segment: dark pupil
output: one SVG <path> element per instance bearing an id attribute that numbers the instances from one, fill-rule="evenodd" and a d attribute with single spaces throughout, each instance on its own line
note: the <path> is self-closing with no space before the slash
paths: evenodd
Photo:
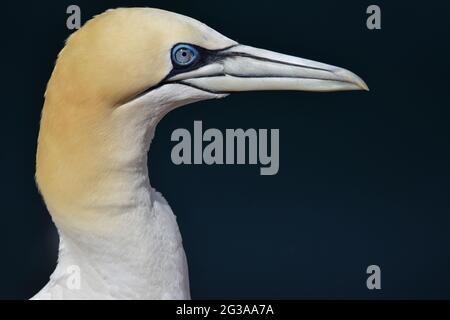
<path id="1" fill-rule="evenodd" d="M 176 58 L 179 63 L 182 64 L 186 64 L 190 63 L 193 57 L 193 53 L 188 49 L 186 49 L 182 48 L 184 49 L 179 49 L 179 50 L 176 54 Z"/>

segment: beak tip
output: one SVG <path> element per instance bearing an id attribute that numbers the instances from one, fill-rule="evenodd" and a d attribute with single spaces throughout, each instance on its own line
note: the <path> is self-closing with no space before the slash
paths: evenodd
<path id="1" fill-rule="evenodd" d="M 356 76 L 358 81 L 356 81 L 356 84 L 362 89 L 360 90 L 369 91 L 371 90 L 369 88 L 365 81 L 360 78 L 361 77 Z"/>
<path id="2" fill-rule="evenodd" d="M 355 90 L 359 90 L 370 91 L 369 87 L 367 85 L 364 80 L 354 73 L 348 70 L 344 69 L 340 69 L 334 74 L 336 74 L 340 77 L 345 81 L 353 84 L 358 88 Z"/>
<path id="3" fill-rule="evenodd" d="M 370 89 L 364 81 L 362 81 L 360 85 L 361 89 L 365 91 L 368 91 L 369 93 Z"/>

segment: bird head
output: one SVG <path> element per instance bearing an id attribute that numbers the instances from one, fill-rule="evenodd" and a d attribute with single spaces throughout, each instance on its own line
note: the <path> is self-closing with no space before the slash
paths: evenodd
<path id="1" fill-rule="evenodd" d="M 115 195 L 128 176 L 123 176 L 146 162 L 146 154 L 152 130 L 161 117 L 174 108 L 197 101 L 224 97 L 232 92 L 262 90 L 292 90 L 315 91 L 364 90 L 368 87 L 357 75 L 342 68 L 239 44 L 207 26 L 191 18 L 162 10 L 146 8 L 122 8 L 108 11 L 94 18 L 69 37 L 64 48 L 60 53 L 46 91 L 46 99 L 42 115 L 37 158 L 37 182 L 48 206 L 55 212 L 66 212 L 69 216 L 78 214 L 80 206 L 86 208 L 93 207 L 106 198 L 113 202 L 107 195 Z"/>
<path id="2" fill-rule="evenodd" d="M 367 89 L 365 83 L 357 76 L 351 72 L 341 68 L 309 60 L 286 55 L 239 44 L 198 21 L 191 18 L 163 10 L 146 8 L 123 8 L 107 11 L 91 20 L 69 38 L 61 53 L 49 84 L 48 99 L 53 93 L 63 95 L 66 103 L 73 103 L 77 105 L 94 104 L 101 107 L 115 108 L 165 86 L 180 84 L 208 93 L 203 96 L 209 98 L 240 91 L 275 90 L 330 91 Z M 177 101 L 178 91 L 172 91 L 169 96 L 172 101 Z M 178 99 L 182 104 L 186 99 L 186 95 L 180 94 Z"/>

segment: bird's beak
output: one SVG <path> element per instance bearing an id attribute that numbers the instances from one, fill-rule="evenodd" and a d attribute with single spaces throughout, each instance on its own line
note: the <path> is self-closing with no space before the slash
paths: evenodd
<path id="1" fill-rule="evenodd" d="M 346 69 L 309 60 L 243 45 L 236 45 L 223 50 L 210 51 L 205 63 L 194 70 L 178 74 L 168 79 L 168 81 L 180 83 L 213 93 L 229 93 L 243 91 L 280 90 L 321 91 L 368 90 L 367 86 L 361 78 Z"/>

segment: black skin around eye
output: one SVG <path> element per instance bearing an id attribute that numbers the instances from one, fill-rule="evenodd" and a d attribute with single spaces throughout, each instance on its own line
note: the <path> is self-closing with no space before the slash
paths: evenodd
<path id="1" fill-rule="evenodd" d="M 179 65 L 172 61 L 173 68 L 166 77 L 166 79 L 176 75 L 182 73 L 194 70 L 202 67 L 215 61 L 222 59 L 223 57 L 217 54 L 223 50 L 210 50 L 191 44 L 186 44 L 191 46 L 197 50 L 198 54 L 197 58 L 193 63 L 185 65 Z M 176 44 L 173 48 L 177 46 L 182 44 L 181 42 L 180 44 Z"/>
<path id="2" fill-rule="evenodd" d="M 158 87 L 167 83 L 167 80 L 176 75 L 198 69 L 204 66 L 224 59 L 230 55 L 223 52 L 237 45 L 236 44 L 231 46 L 216 50 L 211 50 L 200 47 L 195 45 L 188 44 L 193 47 L 198 51 L 198 55 L 197 59 L 194 63 L 183 66 L 178 65 L 172 61 L 172 68 L 170 72 L 159 83 L 140 92 L 133 96 L 129 101 L 133 100 Z M 182 43 L 174 45 L 170 53 L 171 55 L 174 48 Z M 171 56 L 171 61 L 173 59 Z"/>

